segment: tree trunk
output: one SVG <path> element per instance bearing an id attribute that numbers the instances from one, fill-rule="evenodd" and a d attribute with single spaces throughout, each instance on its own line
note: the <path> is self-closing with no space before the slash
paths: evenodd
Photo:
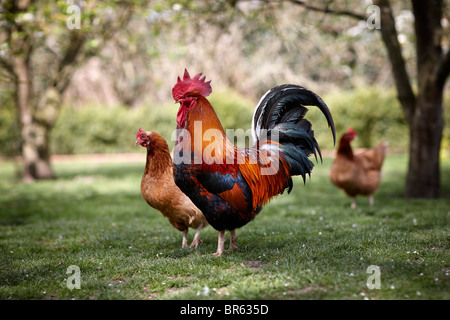
<path id="1" fill-rule="evenodd" d="M 441 92 L 435 92 L 427 97 L 418 97 L 414 115 L 410 127 L 410 152 L 409 165 L 405 193 L 405 197 L 410 198 L 437 198 L 440 194 L 440 176 L 439 155 L 443 126 L 442 90 Z"/>
<path id="2" fill-rule="evenodd" d="M 55 178 L 50 162 L 49 149 L 49 135 L 47 130 L 40 126 L 33 123 L 30 125 L 24 125 L 22 129 L 22 140 L 23 138 L 22 154 L 24 166 L 23 179 L 24 182 L 31 182 L 37 179 L 51 179 Z"/>
<path id="3" fill-rule="evenodd" d="M 59 5 L 48 5 L 45 1 L 37 3 L 30 0 L 1 1 L 0 10 L 5 21 L 0 25 L 0 33 L 6 36 L 9 52 L 0 56 L 0 66 L 6 69 L 15 82 L 15 91 L 21 128 L 21 148 L 24 167 L 23 180 L 29 182 L 38 179 L 47 179 L 55 177 L 50 162 L 49 138 L 61 106 L 61 96 L 69 84 L 71 77 L 79 62 L 100 53 L 106 41 L 111 39 L 115 32 L 124 28 L 130 20 L 136 8 L 145 5 L 145 1 L 130 4 L 126 2 L 112 6 L 119 14 L 113 19 L 107 19 L 93 29 L 95 19 L 103 20 L 100 14 L 97 18 L 96 2 L 85 8 L 83 14 L 85 28 L 75 28 L 65 35 L 59 25 L 61 18 L 56 19 L 54 23 L 50 21 L 28 21 L 23 13 L 30 12 L 32 18 L 40 10 L 53 10 L 60 7 Z M 36 78 L 42 86 L 33 98 L 33 79 L 31 58 L 35 43 L 41 45 L 47 43 L 46 38 L 48 31 L 54 26 L 56 32 L 51 35 L 52 39 L 57 36 L 56 42 L 62 44 L 60 52 L 50 51 L 55 55 L 55 60 L 50 62 L 46 74 Z M 101 43 L 84 51 L 84 45 L 87 38 L 93 37 Z M 64 46 L 64 40 L 67 35 L 68 43 Z M 45 50 L 51 48 L 44 45 Z"/>
<path id="4" fill-rule="evenodd" d="M 26 30 L 18 17 L 20 13 L 28 10 L 32 2 L 28 0 L 12 1 L 5 7 L 10 13 L 6 16 L 9 20 L 7 31 L 9 44 L 12 58 L 8 70 L 13 76 L 15 81 L 15 90 L 21 128 L 21 143 L 23 166 L 23 171 L 22 180 L 25 182 L 31 182 L 37 179 L 47 179 L 55 177 L 50 164 L 49 141 L 49 132 L 50 128 L 45 121 L 42 121 L 43 117 L 36 113 L 40 109 L 42 109 L 42 103 L 47 101 L 47 95 L 36 104 L 33 94 L 33 78 L 31 62 L 31 57 L 33 50 L 33 35 Z"/>
<path id="5" fill-rule="evenodd" d="M 16 98 L 19 109 L 19 115 L 21 126 L 22 150 L 22 154 L 24 169 L 22 179 L 25 182 L 31 182 L 37 179 L 49 179 L 55 177 L 50 164 L 49 153 L 49 136 L 47 128 L 35 120 L 32 104 L 32 78 L 31 69 L 27 55 L 23 54 L 16 54 L 13 59 L 13 69 L 16 76 Z"/>
<path id="6" fill-rule="evenodd" d="M 440 193 L 440 171 L 439 156 L 443 126 L 443 106 L 442 106 L 445 77 L 440 75 L 447 72 L 442 64 L 444 58 L 442 47 L 442 30 L 441 21 L 443 4 L 441 0 L 426 1 L 412 0 L 413 10 L 415 18 L 414 23 L 416 39 L 418 82 L 418 94 L 412 116 L 409 120 L 410 130 L 410 158 L 405 193 L 406 198 L 438 198 Z"/>
<path id="7" fill-rule="evenodd" d="M 394 17 L 389 0 L 374 0 L 374 4 L 380 8 L 380 32 L 388 54 L 392 69 L 399 100 L 410 129 L 410 154 L 405 193 L 406 198 L 438 198 L 440 191 L 440 179 L 439 156 L 443 127 L 443 94 L 446 80 L 450 72 L 450 48 L 443 54 L 443 38 L 445 30 L 441 26 L 444 7 L 443 0 L 411 0 L 414 17 L 414 26 L 416 41 L 418 88 L 417 97 L 413 90 L 399 41 Z M 308 4 L 302 0 L 290 0 L 294 3 L 311 10 L 323 12 L 331 14 L 348 16 L 360 20 L 366 20 L 364 16 L 343 10 L 333 10 L 328 7 L 320 7 Z"/>
<path id="8" fill-rule="evenodd" d="M 412 0 L 415 21 L 414 22 L 416 41 L 418 84 L 418 94 L 414 94 L 412 89 L 396 31 L 395 22 L 389 0 L 378 0 L 374 3 L 380 6 L 381 27 L 380 31 L 388 52 L 398 93 L 398 98 L 402 106 L 410 131 L 409 165 L 406 182 L 405 198 L 438 198 L 440 191 L 440 179 L 439 156 L 441 140 L 443 129 L 443 113 L 442 100 L 445 80 L 447 71 L 441 45 L 442 31 L 441 20 L 442 12 L 442 0 L 427 1 Z"/>

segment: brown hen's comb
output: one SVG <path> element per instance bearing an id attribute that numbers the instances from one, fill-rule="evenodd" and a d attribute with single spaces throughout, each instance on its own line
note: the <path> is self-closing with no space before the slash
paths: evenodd
<path id="1" fill-rule="evenodd" d="M 136 137 L 137 140 L 143 132 L 144 133 L 146 132 L 144 130 L 140 128 L 137 132 Z"/>
<path id="2" fill-rule="evenodd" d="M 209 95 L 212 91 L 210 83 L 212 81 L 205 81 L 206 76 L 200 78 L 203 73 L 200 73 L 191 78 L 186 68 L 184 74 L 182 81 L 178 76 L 177 82 L 172 90 L 173 97 L 175 101 L 177 101 L 188 92 L 192 92 L 197 91 L 205 97 Z"/>

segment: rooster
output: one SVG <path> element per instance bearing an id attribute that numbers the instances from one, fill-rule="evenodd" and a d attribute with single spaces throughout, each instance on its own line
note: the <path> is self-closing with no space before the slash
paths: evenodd
<path id="1" fill-rule="evenodd" d="M 197 248 L 200 242 L 200 231 L 209 224 L 202 213 L 192 202 L 175 184 L 173 177 L 173 163 L 167 143 L 158 133 L 139 129 L 137 133 L 135 145 L 140 145 L 147 149 L 147 154 L 145 170 L 141 182 L 141 192 L 143 197 L 150 206 L 158 210 L 168 219 L 172 226 L 183 233 L 182 248 L 188 247 L 188 227 L 196 229 L 196 232 L 190 247 Z"/>
<path id="2" fill-rule="evenodd" d="M 219 119 L 210 103 L 206 98 L 212 91 L 210 81 L 205 81 L 201 73 L 191 78 L 186 69 L 182 79 L 179 78 L 172 90 L 174 100 L 180 104 L 177 116 L 177 136 L 174 152 L 174 180 L 177 185 L 204 214 L 210 225 L 219 232 L 218 245 L 215 256 L 220 256 L 224 253 L 225 231 L 230 230 L 230 251 L 237 248 L 235 230 L 252 221 L 270 199 L 288 189 L 288 194 L 293 186 L 292 176 L 300 175 L 304 178 L 310 174 L 314 164 L 307 158 L 313 153 L 317 159 L 317 151 L 321 159 L 320 148 L 314 137 L 310 122 L 304 118 L 307 111 L 306 105 L 316 105 L 324 114 L 335 140 L 335 129 L 330 111 L 321 98 L 314 93 L 300 86 L 287 84 L 274 87 L 262 97 L 254 112 L 252 126 L 253 146 L 246 148 L 238 148 L 229 141 Z"/>
<path id="3" fill-rule="evenodd" d="M 330 179 L 335 186 L 344 190 L 346 194 L 352 198 L 351 208 L 356 208 L 356 195 L 362 195 L 369 196 L 369 203 L 372 207 L 374 203 L 373 196 L 380 184 L 381 180 L 381 170 L 387 150 L 388 142 L 384 141 L 372 149 L 366 149 L 354 154 L 350 142 L 357 136 L 356 132 L 350 128 L 341 136 L 336 156 L 330 168 Z"/>

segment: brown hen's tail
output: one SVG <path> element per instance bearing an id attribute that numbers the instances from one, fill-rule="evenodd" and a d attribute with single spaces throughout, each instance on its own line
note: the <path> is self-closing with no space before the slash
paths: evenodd
<path id="1" fill-rule="evenodd" d="M 381 170 L 387 151 L 388 147 L 388 143 L 386 140 L 375 147 L 374 148 L 365 150 L 360 153 L 357 155 L 363 157 L 368 165 L 368 169 L 377 170 Z"/>

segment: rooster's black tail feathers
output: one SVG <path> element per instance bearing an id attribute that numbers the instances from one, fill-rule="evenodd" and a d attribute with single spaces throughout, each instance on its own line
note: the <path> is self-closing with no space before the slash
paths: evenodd
<path id="1" fill-rule="evenodd" d="M 255 144 L 263 135 L 264 129 L 269 137 L 277 134 L 283 155 L 290 164 L 292 175 L 301 175 L 305 181 L 306 174 L 310 174 L 314 164 L 307 158 L 313 153 L 317 159 L 316 149 L 322 159 L 320 148 L 314 136 L 311 124 L 305 117 L 308 110 L 305 106 L 317 106 L 323 113 L 332 132 L 334 144 L 336 140 L 335 126 L 329 109 L 322 99 L 314 93 L 300 86 L 294 85 L 286 84 L 275 87 L 270 90 L 262 97 L 255 110 L 252 123 L 252 133 Z"/>

